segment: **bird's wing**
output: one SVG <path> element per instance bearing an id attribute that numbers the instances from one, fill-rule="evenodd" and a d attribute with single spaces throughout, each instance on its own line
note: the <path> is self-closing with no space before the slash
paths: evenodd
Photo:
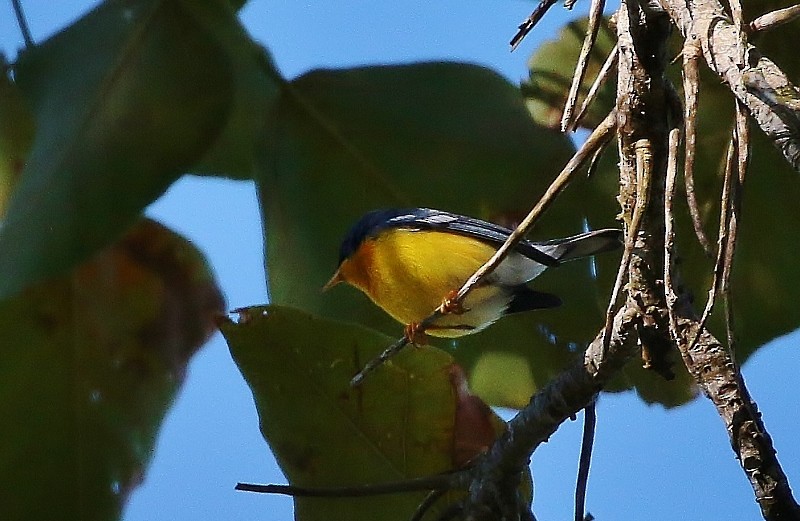
<path id="1" fill-rule="evenodd" d="M 511 233 L 510 229 L 482 220 L 433 209 L 421 208 L 416 208 L 391 218 L 386 221 L 387 226 L 415 228 L 423 230 L 443 230 L 478 239 L 499 246 L 504 243 Z M 532 242 L 523 239 L 514 250 L 534 261 L 549 267 L 558 265 L 558 259 L 543 251 Z"/>

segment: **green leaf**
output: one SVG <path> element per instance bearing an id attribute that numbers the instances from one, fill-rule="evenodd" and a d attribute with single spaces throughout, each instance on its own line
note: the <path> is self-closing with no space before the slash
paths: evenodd
<path id="1" fill-rule="evenodd" d="M 116 237 L 135 222 L 142 209 L 162 193 L 172 181 L 200 158 L 222 129 L 230 109 L 232 94 L 230 63 L 211 33 L 193 17 L 192 4 L 175 1 L 119 1 L 106 2 L 65 30 L 21 55 L 15 67 L 17 81 L 36 117 L 36 137 L 0 233 L 0 301 L 37 281 L 64 271 Z"/>
<path id="2" fill-rule="evenodd" d="M 230 63 L 234 89 L 231 110 L 225 127 L 198 163 L 192 167 L 192 172 L 241 179 L 251 179 L 254 175 L 257 153 L 263 146 L 269 109 L 278 94 L 283 80 L 266 50 L 252 40 L 227 4 L 215 2 L 192 3 L 193 13 L 224 50 Z"/>
<path id="3" fill-rule="evenodd" d="M 287 84 L 271 118 L 271 138 L 265 148 L 259 185 L 266 226 L 268 275 L 273 302 L 295 306 L 327 316 L 361 321 L 388 332 L 399 329 L 362 297 L 339 290 L 321 296 L 320 289 L 336 268 L 339 244 L 347 229 L 362 213 L 380 206 L 432 206 L 482 217 L 518 217 L 541 192 L 573 150 L 567 138 L 532 125 L 516 89 L 494 73 L 476 66 L 442 63 L 314 71 Z"/>
<path id="4" fill-rule="evenodd" d="M 122 240 L 75 269 L 72 274 L 35 286 L 0 305 L 0 394 L 4 397 L 0 404 L 0 491 L 0 518 L 19 520 L 64 519 L 117 520 L 128 495 L 140 482 L 153 452 L 157 430 L 185 375 L 187 361 L 213 331 L 213 319 L 225 306 L 201 254 L 183 239 L 154 222 L 145 220 L 136 225 Z"/>
<path id="5" fill-rule="evenodd" d="M 240 321 L 223 323 L 220 328 L 228 343 L 233 357 L 251 388 L 259 414 L 261 430 L 291 484 L 309 487 L 337 487 L 390 482 L 440 473 L 453 469 L 457 460 L 469 459 L 459 452 L 459 436 L 474 436 L 481 423 L 491 418 L 489 439 L 478 443 L 469 457 L 475 456 L 475 448 L 485 448 L 504 425 L 485 405 L 477 407 L 478 421 L 464 410 L 476 411 L 474 402 L 465 408 L 452 357 L 441 350 L 430 347 L 407 349 L 370 375 L 361 387 L 354 389 L 349 386 L 350 379 L 365 362 L 379 353 L 391 342 L 390 338 L 362 327 L 318 318 L 290 308 L 268 306 L 239 309 Z M 307 521 L 315 519 L 408 519 L 425 496 L 423 492 L 352 498 L 295 498 L 296 519 Z M 425 519 L 435 519 L 435 511 Z"/>
<path id="6" fill-rule="evenodd" d="M 237 11 L 241 9 L 247 1 L 248 0 L 229 0 L 230 5 Z"/>
<path id="7" fill-rule="evenodd" d="M 265 149 L 259 185 L 267 239 L 267 266 L 272 302 L 298 307 L 323 316 L 362 323 L 397 337 L 402 328 L 353 288 L 339 287 L 324 294 L 319 291 L 336 268 L 340 241 L 353 222 L 366 211 L 381 207 L 428 206 L 466 214 L 512 226 L 524 216 L 574 152 L 568 137 L 533 124 L 517 89 L 491 71 L 475 66 L 451 63 L 426 63 L 400 66 L 314 71 L 287 84 L 271 118 L 271 139 Z M 513 405 L 521 406 L 546 376 L 557 372 L 573 355 L 568 346 L 589 341 L 602 324 L 605 289 L 611 282 L 595 283 L 587 262 L 577 262 L 545 275 L 533 286 L 553 290 L 568 303 L 563 309 L 543 311 L 501 321 L 485 332 L 456 342 L 455 356 L 474 381 L 473 369 L 482 354 L 496 349 L 521 357 L 537 375 L 532 386 L 520 387 Z M 598 206 L 585 202 L 594 184 L 579 178 L 562 198 L 564 211 L 557 204 L 534 230 L 533 237 L 546 239 L 580 232 L 586 221 L 593 227 L 614 226 L 614 205 Z M 613 254 L 599 264 L 601 274 L 613 275 Z"/>

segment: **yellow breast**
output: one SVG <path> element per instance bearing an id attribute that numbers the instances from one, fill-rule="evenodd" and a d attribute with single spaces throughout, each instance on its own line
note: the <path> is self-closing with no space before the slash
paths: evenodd
<path id="1" fill-rule="evenodd" d="M 373 301 L 401 323 L 419 322 L 429 315 L 451 291 L 456 290 L 482 265 L 494 254 L 495 248 L 473 238 L 435 231 L 416 231 L 405 229 L 383 231 L 377 238 L 366 239 L 354 256 L 341 267 L 345 279 L 368 295 Z M 474 289 L 464 304 L 467 313 L 443 317 L 428 333 L 434 336 L 460 336 L 483 328 L 501 316 L 511 297 L 507 289 L 495 286 L 485 286 Z M 472 330 L 459 327 L 468 325 Z M 454 330 L 445 328 L 455 326 Z"/>

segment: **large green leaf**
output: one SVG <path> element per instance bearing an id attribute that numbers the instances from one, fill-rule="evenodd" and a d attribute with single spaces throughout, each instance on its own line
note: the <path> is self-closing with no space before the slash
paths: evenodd
<path id="1" fill-rule="evenodd" d="M 186 241 L 152 221 L 141 221 L 120 241 L 76 268 L 72 274 L 35 286 L 0 305 L 0 417 L 0 518 L 11 520 L 72 519 L 91 520 L 117 520 L 129 493 L 140 483 L 154 448 L 155 438 L 162 419 L 184 377 L 187 361 L 212 331 L 214 315 L 221 312 L 224 304 L 201 255 Z"/>
<path id="2" fill-rule="evenodd" d="M 383 350 L 391 338 L 359 326 L 317 318 L 290 308 L 267 306 L 239 310 L 239 322 L 225 322 L 220 326 L 236 362 L 252 390 L 259 415 L 261 430 L 292 485 L 311 487 L 337 487 L 396 481 L 449 471 L 487 447 L 504 425 L 484 404 L 475 402 L 460 389 L 459 373 L 451 356 L 435 348 L 408 349 L 370 375 L 360 388 L 351 388 L 348 381 L 364 362 Z M 296 519 L 407 520 L 426 494 L 422 492 L 351 498 L 295 498 Z"/>
<path id="3" fill-rule="evenodd" d="M 196 162 L 223 128 L 232 103 L 231 64 L 211 32 L 193 16 L 194 3 L 176 1 L 120 0 L 104 3 L 62 32 L 22 54 L 15 66 L 15 76 L 35 115 L 36 136 L 18 187 L 12 196 L 0 236 L 0 299 L 6 298 L 46 276 L 52 276 L 74 265 L 93 251 L 117 237 L 136 220 L 142 209 L 164 191 L 178 176 Z"/>
<path id="4" fill-rule="evenodd" d="M 272 116 L 271 138 L 265 150 L 259 187 L 266 226 L 268 275 L 273 302 L 295 306 L 322 315 L 366 324 L 391 335 L 399 335 L 402 328 L 354 289 L 340 286 L 323 295 L 319 290 L 336 268 L 339 244 L 348 228 L 364 212 L 378 207 L 431 206 L 512 225 L 526 213 L 570 156 L 574 148 L 566 137 L 533 124 L 517 89 L 491 71 L 475 66 L 450 63 L 428 63 L 402 66 L 314 71 L 287 84 Z M 535 388 L 571 359 L 570 344 L 587 342 L 601 325 L 603 298 L 586 262 L 569 265 L 544 276 L 537 287 L 553 290 L 567 302 L 563 309 L 534 313 L 502 321 L 485 332 L 457 342 L 453 354 L 476 382 L 475 366 L 483 353 L 498 350 L 514 355 L 536 375 L 532 384 L 516 389 L 514 401 L 498 400 L 492 403 L 522 406 Z M 576 181 L 564 198 L 573 202 L 555 206 L 532 234 L 543 239 L 580 232 L 586 221 L 594 227 L 613 226 L 614 207 L 605 212 L 583 202 L 593 185 L 586 179 Z M 612 273 L 601 259 L 600 272 Z M 504 378 L 495 372 L 493 382 Z M 479 367 L 493 367 L 484 360 Z"/>
<path id="5" fill-rule="evenodd" d="M 250 180 L 254 174 L 257 152 L 262 147 L 269 108 L 278 94 L 280 85 L 283 81 L 266 49 L 253 41 L 227 4 L 220 2 L 199 2 L 192 5 L 193 13 L 220 45 L 229 59 L 234 89 L 232 107 L 225 127 L 197 164 L 192 167 L 192 172 Z"/>

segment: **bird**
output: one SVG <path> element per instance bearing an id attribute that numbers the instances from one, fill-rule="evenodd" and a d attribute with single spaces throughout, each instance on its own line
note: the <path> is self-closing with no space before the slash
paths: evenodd
<path id="1" fill-rule="evenodd" d="M 564 238 L 538 242 L 522 240 L 485 280 L 472 290 L 460 305 L 453 302 L 457 290 L 490 258 L 512 233 L 510 229 L 480 219 L 429 208 L 393 208 L 375 210 L 363 215 L 347 232 L 340 246 L 338 268 L 323 290 L 344 282 L 365 293 L 373 302 L 406 327 L 407 336 L 417 330 L 416 326 L 441 305 L 451 312 L 437 317 L 412 342 L 425 343 L 425 335 L 455 338 L 481 331 L 505 315 L 560 306 L 559 296 L 531 289 L 527 284 L 547 269 L 563 262 L 612 250 L 622 245 L 622 231 L 618 229 L 595 230 Z"/>

